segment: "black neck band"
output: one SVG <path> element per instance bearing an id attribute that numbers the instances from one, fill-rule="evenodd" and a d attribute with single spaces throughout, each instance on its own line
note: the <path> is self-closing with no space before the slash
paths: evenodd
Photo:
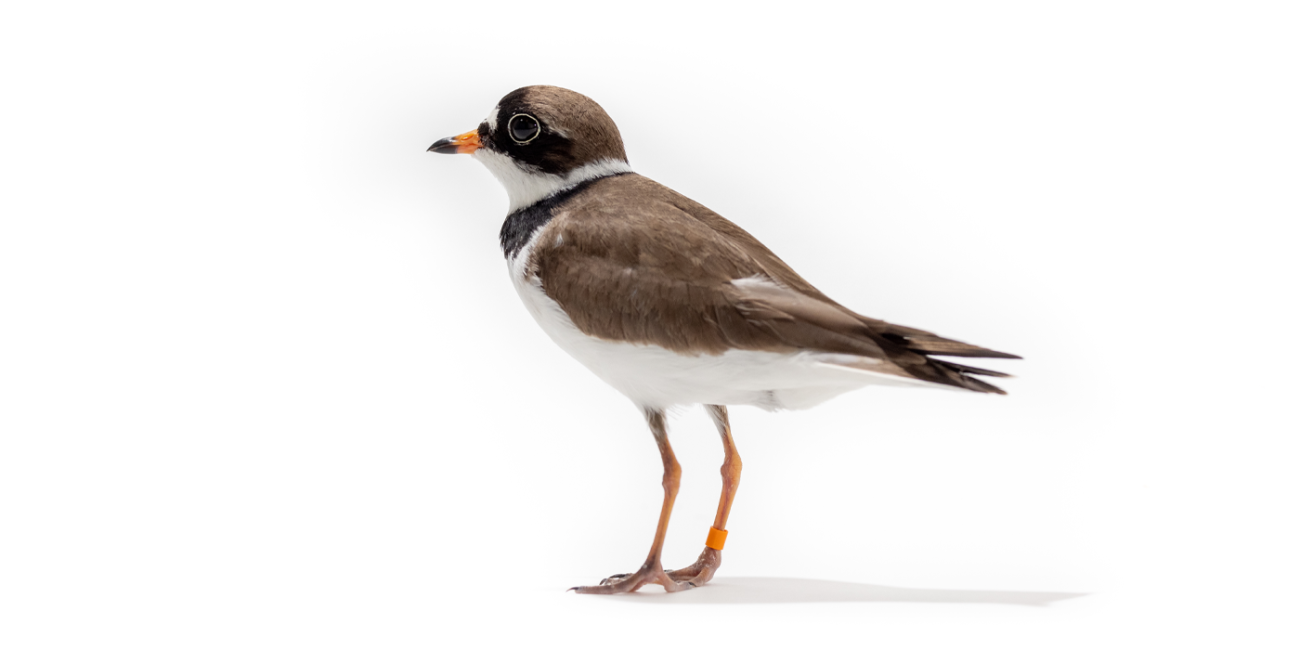
<path id="1" fill-rule="evenodd" d="M 552 218 L 556 208 L 575 195 L 599 180 L 632 172 L 622 172 L 586 180 L 550 195 L 528 206 L 509 214 L 503 224 L 500 233 L 500 244 L 507 259 L 513 259 L 532 237 L 536 231 L 547 224 Z"/>

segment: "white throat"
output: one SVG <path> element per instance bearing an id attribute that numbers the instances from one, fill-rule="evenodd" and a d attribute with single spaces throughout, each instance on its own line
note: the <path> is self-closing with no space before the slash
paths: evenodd
<path id="1" fill-rule="evenodd" d="M 473 155 L 482 162 L 504 187 L 509 197 L 509 212 L 513 213 L 557 192 L 587 180 L 632 171 L 629 164 L 621 160 L 605 159 L 586 164 L 565 175 L 551 174 L 521 168 L 512 158 L 480 147 Z"/>

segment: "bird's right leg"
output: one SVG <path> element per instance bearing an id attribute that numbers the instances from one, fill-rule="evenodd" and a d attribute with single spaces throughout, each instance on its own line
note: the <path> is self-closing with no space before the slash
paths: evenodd
<path id="1" fill-rule="evenodd" d="M 715 520 L 705 548 L 695 563 L 681 569 L 667 572 L 668 576 L 673 580 L 689 582 L 697 586 L 707 583 L 720 566 L 722 546 L 726 536 L 726 524 L 739 482 L 742 467 L 742 463 L 732 437 L 726 407 L 722 405 L 706 405 L 706 410 L 717 427 L 724 446 L 724 460 L 721 470 L 723 487 Z"/>
<path id="2" fill-rule="evenodd" d="M 668 440 L 665 420 L 666 416 L 662 410 L 646 410 L 646 418 L 659 449 L 664 468 L 663 483 L 664 499 L 652 547 L 646 560 L 636 572 L 629 574 L 618 574 L 605 579 L 600 585 L 577 587 L 570 589 L 581 594 L 612 594 L 632 592 L 647 584 L 659 584 L 668 592 L 680 591 L 696 586 L 685 580 L 674 579 L 667 575 L 661 566 L 661 556 L 672 509 L 680 483 L 681 469 Z"/>

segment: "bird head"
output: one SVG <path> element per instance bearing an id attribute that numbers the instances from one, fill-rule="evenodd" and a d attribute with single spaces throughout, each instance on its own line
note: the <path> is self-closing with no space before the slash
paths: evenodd
<path id="1" fill-rule="evenodd" d="M 509 196 L 511 212 L 521 209 L 555 192 L 588 179 L 631 171 L 617 126 L 599 104 L 582 94 L 554 86 L 537 85 L 520 88 L 502 98 L 475 130 L 435 142 L 427 151 L 471 154 L 488 168 L 505 188 Z"/>

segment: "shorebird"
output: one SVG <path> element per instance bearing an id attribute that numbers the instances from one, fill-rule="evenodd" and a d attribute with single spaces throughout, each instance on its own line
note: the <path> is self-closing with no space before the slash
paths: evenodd
<path id="1" fill-rule="evenodd" d="M 729 426 L 727 405 L 750 405 L 770 410 L 807 408 L 845 392 L 870 385 L 935 386 L 996 394 L 1004 391 L 978 378 L 1010 376 L 937 357 L 1020 358 L 857 314 L 821 293 L 745 230 L 689 198 L 631 171 L 617 125 L 596 102 L 577 92 L 551 86 L 528 86 L 506 94 L 474 131 L 436 141 L 429 152 L 473 154 L 506 188 L 510 207 L 499 237 L 513 283 L 528 312 L 559 346 L 641 408 L 662 456 L 664 498 L 650 554 L 638 570 L 573 590 L 586 594 L 626 593 L 652 583 L 672 592 L 706 584 L 720 567 L 728 517 L 740 478 L 741 462 Z M 703 404 L 720 434 L 724 450 L 722 495 L 702 553 L 692 565 L 671 572 L 662 568 L 661 555 L 681 472 L 668 439 L 664 413 L 672 406 Z"/>

